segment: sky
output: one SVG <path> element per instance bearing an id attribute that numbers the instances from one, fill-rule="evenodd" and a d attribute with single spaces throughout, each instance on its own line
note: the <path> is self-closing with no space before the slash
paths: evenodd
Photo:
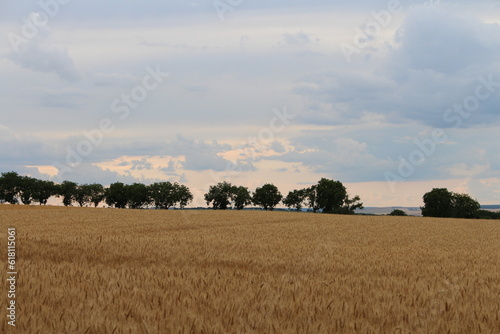
<path id="1" fill-rule="evenodd" d="M 497 1 L 441 1 L 435 0 L 377 1 L 258 0 L 146 1 L 45 0 L 20 2 L 0 0 L 0 172 L 14 171 L 42 179 L 101 184 L 168 181 L 186 184 L 196 196 L 192 206 L 206 206 L 202 198 L 209 186 L 225 180 L 252 189 L 273 182 L 285 196 L 290 190 L 308 187 L 324 177 L 342 181 L 351 195 L 359 195 L 365 206 L 421 206 L 423 193 L 441 187 L 470 195 L 482 204 L 500 204 L 500 155 L 498 151 L 500 127 L 500 9 Z"/>

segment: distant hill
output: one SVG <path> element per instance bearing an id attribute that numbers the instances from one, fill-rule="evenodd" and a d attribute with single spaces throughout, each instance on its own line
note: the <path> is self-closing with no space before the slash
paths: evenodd
<path id="1" fill-rule="evenodd" d="M 481 209 L 486 210 L 496 211 L 500 210 L 500 205 L 481 205 Z"/>
<path id="2" fill-rule="evenodd" d="M 483 205 L 482 204 L 481 209 L 495 212 L 500 212 L 500 205 Z"/>
<path id="3" fill-rule="evenodd" d="M 420 207 L 400 207 L 394 206 L 396 207 L 367 207 L 361 210 L 354 211 L 359 214 L 367 214 L 382 215 L 386 215 L 393 211 L 393 210 L 397 209 L 405 211 L 408 215 L 415 216 L 422 216 Z M 490 211 L 499 212 L 500 210 L 500 205 L 481 205 L 481 209 Z"/>
<path id="4" fill-rule="evenodd" d="M 398 209 L 403 211 L 407 213 L 408 215 L 413 216 L 421 216 L 421 211 L 419 207 L 403 207 L 396 206 L 392 207 L 365 207 L 364 209 L 360 210 L 359 209 L 355 211 L 356 213 L 361 214 L 385 215 L 386 215 L 392 212 L 393 210 Z"/>

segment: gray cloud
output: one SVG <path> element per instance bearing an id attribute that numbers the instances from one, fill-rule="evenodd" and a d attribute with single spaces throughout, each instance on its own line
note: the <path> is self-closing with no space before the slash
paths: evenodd
<path id="1" fill-rule="evenodd" d="M 131 162 L 131 166 L 130 170 L 149 170 L 153 169 L 153 165 L 146 160 L 147 159 L 144 159 L 140 160 L 132 160 Z"/>
<path id="2" fill-rule="evenodd" d="M 50 73 L 56 74 L 62 79 L 71 83 L 78 81 L 82 78 L 75 66 L 65 47 L 54 45 L 50 43 L 50 32 L 45 28 L 40 28 L 40 32 L 34 37 L 29 39 L 19 48 L 18 52 L 14 51 L 10 52 L 7 57 L 20 66 L 27 69 L 39 72 Z"/>
<path id="3" fill-rule="evenodd" d="M 87 101 L 88 97 L 85 91 L 79 90 L 80 89 L 65 88 L 58 90 L 48 89 L 42 88 L 40 89 L 35 89 L 35 94 L 39 94 L 40 105 L 44 107 L 53 108 L 75 109 L 83 106 Z"/>
<path id="4" fill-rule="evenodd" d="M 4 166 L 11 166 L 10 169 L 15 169 L 25 165 L 50 164 L 50 159 L 56 155 L 56 151 L 49 141 L 45 141 L 33 136 L 21 136 L 17 134 L 12 130 L 7 127 L 0 124 L 0 154 Z"/>
<path id="5" fill-rule="evenodd" d="M 97 22 L 102 26 L 116 24 L 117 19 L 140 20 L 156 18 L 181 18 L 201 16 L 197 19 L 219 21 L 212 1 L 193 1 L 173 0 L 166 2 L 151 0 L 146 0 L 139 2 L 132 0 L 124 0 L 117 2 L 103 2 L 95 0 L 89 0 L 82 2 L 73 2 L 68 6 L 63 7 L 63 18 L 67 20 L 83 20 L 88 24 L 90 19 Z M 263 0 L 254 0 L 235 7 L 235 11 L 242 12 L 278 10 L 276 11 L 291 10 L 300 11 L 325 10 L 325 1 L 311 0 L 307 2 L 300 0 L 276 0 L 271 2 Z M 15 20 L 28 12 L 40 10 L 35 1 L 30 2 L 26 1 L 9 6 L 8 11 L 0 11 L 0 18 L 7 20 Z M 335 0 L 326 6 L 338 10 L 354 7 L 370 9 L 369 6 L 386 7 L 388 2 L 380 0 L 367 0 L 359 1 L 355 4 L 346 5 L 345 1 Z"/>
<path id="6" fill-rule="evenodd" d="M 209 143 L 200 141 L 189 140 L 181 136 L 177 136 L 177 141 L 173 142 L 169 148 L 173 154 L 175 152 L 179 155 L 185 155 L 185 161 L 183 165 L 186 170 L 199 171 L 209 170 L 220 171 L 229 171 L 237 169 L 237 170 L 242 171 L 255 170 L 255 168 L 251 162 L 244 162 L 240 160 L 236 162 L 236 164 L 219 156 L 218 154 L 233 148 L 228 145 L 222 145 L 216 142 Z"/>
<path id="7" fill-rule="evenodd" d="M 198 171 L 209 170 L 220 171 L 224 171 L 228 169 L 230 165 L 228 161 L 217 155 L 213 152 L 201 152 L 197 154 L 190 154 L 186 155 L 186 159 L 184 164 L 184 168 L 188 170 Z"/>
<path id="8" fill-rule="evenodd" d="M 171 161 L 167 164 L 169 165 L 160 169 L 160 170 L 164 172 L 174 172 L 175 170 L 175 162 L 173 161 Z"/>
<path id="9" fill-rule="evenodd" d="M 283 40 L 286 45 L 295 46 L 301 46 L 310 44 L 312 41 L 308 34 L 304 33 L 303 31 L 294 34 L 290 34 L 288 33 L 283 35 Z"/>
<path id="10" fill-rule="evenodd" d="M 94 85 L 102 87 L 112 87 L 114 86 L 119 87 L 123 87 L 127 88 L 137 84 L 141 80 L 138 77 L 127 73 L 96 73 L 92 75 L 92 81 Z"/>
<path id="11" fill-rule="evenodd" d="M 100 2 L 92 0 L 72 3 L 63 7 L 57 17 L 18 53 L 8 53 L 12 62 L 0 62 L 3 78 L 0 96 L 5 111 L 0 122 L 11 129 L 0 127 L 0 169 L 37 173 L 31 166 L 65 162 L 67 147 L 75 148 L 85 138 L 80 131 L 95 127 L 102 118 L 113 118 L 116 128 L 68 178 L 81 182 L 151 182 L 104 170 L 93 165 L 126 156 L 137 161 L 123 165 L 136 175 L 153 168 L 145 157 L 160 156 L 173 157 L 173 161 L 154 169 L 172 180 L 186 180 L 185 171 L 190 176 L 203 171 L 257 171 L 251 177 L 262 178 L 256 167 L 260 163 L 273 171 L 283 166 L 278 162 L 292 162 L 288 170 L 311 171 L 347 182 L 384 181 L 383 172 L 396 169 L 400 157 L 407 158 L 417 147 L 413 140 L 425 138 L 434 127 L 443 127 L 450 138 L 408 180 L 413 181 L 465 177 L 474 179 L 499 177 L 500 164 L 496 146 L 499 123 L 500 88 L 457 127 L 442 118 L 446 111 L 475 93 L 479 76 L 500 81 L 499 26 L 488 22 L 498 22 L 500 18 L 487 7 L 496 8 L 496 1 L 457 1 L 434 8 L 421 8 L 421 2 L 404 1 L 405 11 L 352 64 L 348 64 L 336 46 L 342 35 L 371 17 L 371 12 L 387 8 L 387 1 L 328 2 L 312 0 L 245 1 L 220 22 L 211 2 L 153 1 Z M 266 154 L 272 149 L 275 155 L 263 158 L 264 150 L 257 151 L 255 157 L 233 163 L 223 158 L 224 153 L 236 149 L 233 145 L 269 126 L 273 109 L 285 105 L 299 115 L 265 147 Z M 157 65 L 172 74 L 121 122 L 110 108 L 110 103 L 142 82 L 146 66 Z M 0 5 L 0 32 L 7 33 L 22 25 L 21 16 L 41 10 L 35 1 Z M 332 22 L 316 20 L 332 13 Z M 191 138 L 175 137 L 174 133 L 183 133 Z M 257 18 L 260 26 L 253 29 Z"/>
<path id="12" fill-rule="evenodd" d="M 137 183 L 135 182 L 149 184 L 155 182 L 155 179 L 139 178 L 134 177 L 129 174 L 125 174 L 125 175 L 105 169 L 99 167 L 92 164 L 83 163 L 73 168 L 72 172 L 67 172 L 62 175 L 56 175 L 53 179 L 58 182 L 65 180 L 83 184 L 86 183 L 99 183 L 104 185 L 108 185 L 115 182 L 122 182 L 128 184 Z"/>
<path id="13" fill-rule="evenodd" d="M 449 12 L 437 7 L 411 9 L 406 15 L 406 19 L 397 36 L 398 46 L 390 49 L 383 61 L 370 60 L 364 65 L 371 65 L 372 71 L 346 67 L 304 78 L 303 84 L 295 88 L 293 92 L 309 98 L 309 109 L 303 112 L 302 119 L 307 122 L 329 124 L 349 124 L 357 122 L 368 113 L 382 115 L 388 122 L 399 123 L 415 120 L 429 126 L 449 128 L 457 125 L 458 121 L 451 121 L 444 115 L 456 105 L 464 104 L 468 98 L 475 95 L 477 86 L 492 79 L 495 91 L 489 98 L 480 101 L 480 106 L 469 116 L 463 118 L 459 125 L 466 128 L 480 124 L 497 123 L 500 119 L 497 106 L 500 101 L 500 74 L 498 56 L 500 49 L 500 26 Z M 457 117 L 456 111 L 452 116 Z"/>
<path id="14" fill-rule="evenodd" d="M 275 141 L 271 144 L 271 148 L 277 153 L 282 153 L 286 152 L 286 148 L 283 145 L 283 144 L 277 141 Z"/>
<path id="15" fill-rule="evenodd" d="M 450 75 L 469 69 L 474 66 L 485 68 L 490 64 L 499 60 L 496 56 L 500 50 L 500 26 L 495 24 L 487 24 L 474 17 L 463 14 L 456 14 L 438 7 L 425 7 L 412 10 L 407 14 L 406 19 L 398 34 L 397 40 L 400 44 L 389 61 L 389 66 L 393 67 L 395 76 L 405 78 L 409 70 L 428 71 Z"/>

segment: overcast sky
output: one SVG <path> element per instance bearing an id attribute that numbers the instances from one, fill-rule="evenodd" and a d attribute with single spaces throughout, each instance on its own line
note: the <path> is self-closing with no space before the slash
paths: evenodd
<path id="1" fill-rule="evenodd" d="M 266 183 L 275 183 L 285 196 L 289 190 L 306 187 L 325 177 L 343 181 L 351 195 L 359 194 L 366 206 L 420 206 L 422 195 L 436 186 L 470 194 L 484 204 L 500 204 L 500 156 L 498 152 L 500 127 L 500 9 L 497 1 L 345 1 L 287 0 L 119 1 L 71 0 L 14 1 L 0 0 L 0 109 L 0 171 L 14 171 L 39 178 L 90 183 L 175 181 L 188 185 L 195 195 L 195 205 L 205 205 L 202 198 L 209 185 L 225 180 L 254 189 Z"/>

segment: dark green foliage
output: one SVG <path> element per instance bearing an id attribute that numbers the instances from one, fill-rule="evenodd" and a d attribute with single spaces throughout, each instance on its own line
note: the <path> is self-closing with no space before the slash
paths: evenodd
<path id="1" fill-rule="evenodd" d="M 306 199 L 307 190 L 306 189 L 302 189 L 300 190 L 296 190 L 290 191 L 286 197 L 282 200 L 283 204 L 289 208 L 293 207 L 298 211 L 300 211 Z"/>
<path id="2" fill-rule="evenodd" d="M 449 191 L 445 188 L 434 188 L 433 190 L 423 195 L 424 206 L 421 208 L 423 217 L 453 217 L 453 193 Z"/>
<path id="3" fill-rule="evenodd" d="M 177 204 L 183 208 L 194 199 L 188 187 L 175 183 L 166 182 L 156 183 L 149 186 L 139 183 L 128 185 L 118 182 L 112 184 L 106 189 L 99 183 L 79 185 L 75 182 L 65 181 L 60 184 L 56 184 L 51 181 L 40 180 L 26 176 L 20 176 L 15 172 L 1 173 L 0 180 L 0 204 L 5 202 L 17 204 L 21 201 L 25 206 L 37 201 L 44 206 L 51 196 L 62 197 L 62 201 L 65 206 L 69 206 L 76 202 L 81 206 L 86 206 L 92 204 L 96 207 L 104 200 L 108 205 L 124 209 L 127 205 L 131 208 L 146 208 L 153 201 L 158 208 L 168 208 Z"/>
<path id="4" fill-rule="evenodd" d="M 93 184 L 87 185 L 87 189 L 90 203 L 92 203 L 96 208 L 99 204 L 99 203 L 103 201 L 105 197 L 105 191 L 104 187 L 100 184 L 95 183 Z"/>
<path id="5" fill-rule="evenodd" d="M 64 206 L 68 206 L 72 205 L 73 201 L 75 201 L 78 184 L 70 181 L 65 181 L 59 185 L 58 188 L 58 196 L 62 196 L 63 198 L 63 204 Z"/>
<path id="6" fill-rule="evenodd" d="M 168 209 L 173 206 L 178 201 L 176 191 L 176 184 L 172 184 L 171 182 L 159 182 L 149 185 L 150 196 L 153 203 L 157 209 Z"/>
<path id="7" fill-rule="evenodd" d="M 466 218 L 470 219 L 478 217 L 478 211 L 480 208 L 480 203 L 473 199 L 469 195 L 465 194 L 461 194 L 453 193 L 453 217 L 458 218 Z"/>
<path id="8" fill-rule="evenodd" d="M 51 181 L 39 180 L 31 177 L 19 175 L 15 172 L 2 173 L 0 177 L 0 201 L 14 204 L 18 204 L 20 200 L 23 204 L 28 205 L 34 202 L 39 202 L 41 206 L 42 204 L 45 205 L 50 197 L 58 194 L 58 187 Z"/>
<path id="9" fill-rule="evenodd" d="M 81 185 L 77 185 L 74 195 L 74 201 L 78 203 L 80 207 L 82 207 L 87 204 L 91 202 L 90 193 L 90 189 L 88 184 L 85 184 Z"/>
<path id="10" fill-rule="evenodd" d="M 347 191 L 343 184 L 339 181 L 329 180 L 331 179 L 322 178 L 317 184 L 305 189 L 303 189 L 306 202 L 310 208 L 312 208 L 314 213 L 321 208 L 324 213 L 349 214 L 354 214 L 354 211 L 358 208 L 362 209 L 363 207 L 359 195 L 349 199 Z"/>
<path id="11" fill-rule="evenodd" d="M 103 200 L 105 196 L 104 191 L 105 193 L 104 187 L 100 184 L 93 183 L 95 184 L 89 184 L 77 185 L 74 195 L 74 200 L 82 207 L 87 205 L 92 204 L 96 207 Z"/>
<path id="12" fill-rule="evenodd" d="M 477 218 L 480 207 L 479 203 L 466 194 L 460 194 L 451 192 L 444 188 L 435 188 L 423 196 L 424 206 L 420 208 L 424 217 L 472 218 Z"/>
<path id="13" fill-rule="evenodd" d="M 334 213 L 345 214 L 354 214 L 355 210 L 359 208 L 359 209 L 363 209 L 363 203 L 360 202 L 360 197 L 357 195 L 352 198 L 348 198 L 347 194 L 346 193 L 346 197 L 344 200 L 344 205 L 340 208 L 336 210 L 334 210 Z"/>
<path id="14" fill-rule="evenodd" d="M 315 214 L 319 209 L 318 203 L 317 201 L 318 197 L 317 190 L 317 185 L 316 185 L 311 186 L 311 187 L 303 189 L 305 198 L 305 201 L 308 207 L 312 209 Z"/>
<path id="15" fill-rule="evenodd" d="M 231 192 L 232 192 L 231 196 L 231 200 L 234 201 L 234 207 L 238 210 L 242 210 L 246 206 L 251 204 L 252 202 L 252 198 L 250 192 L 247 187 L 239 186 L 233 186 Z"/>
<path id="16" fill-rule="evenodd" d="M 168 209 L 174 206 L 178 203 L 181 209 L 183 208 L 189 203 L 193 200 L 193 196 L 188 187 L 181 185 L 177 183 L 173 183 L 166 181 L 168 182 L 162 182 L 154 183 L 149 186 L 151 201 L 157 209 Z"/>
<path id="17" fill-rule="evenodd" d="M 359 208 L 362 209 L 363 205 L 360 201 L 360 197 L 356 196 L 349 198 L 345 187 L 340 181 L 336 181 L 324 178 L 322 178 L 317 184 L 307 188 L 290 191 L 286 198 L 282 202 L 288 207 L 295 207 L 299 212 L 303 204 L 304 204 L 316 212 L 321 209 L 324 213 L 349 214 L 354 214 L 354 211 Z"/>
<path id="18" fill-rule="evenodd" d="M 150 193 L 148 188 L 146 185 L 139 183 L 133 183 L 135 184 L 125 186 L 125 189 L 127 197 L 127 203 L 129 208 L 134 209 L 138 209 L 143 208 L 151 202 L 150 197 Z"/>
<path id="19" fill-rule="evenodd" d="M 123 183 L 119 182 L 115 182 L 108 187 L 105 191 L 105 201 L 109 206 L 113 206 L 117 208 L 125 208 L 127 204 L 128 200 L 128 196 L 126 187 Z"/>
<path id="20" fill-rule="evenodd" d="M 477 218 L 480 219 L 500 219 L 500 212 L 495 212 L 487 210 L 478 210 L 477 213 Z"/>
<path id="21" fill-rule="evenodd" d="M 389 212 L 389 216 L 408 216 L 405 211 L 398 209 L 394 209 L 390 214 Z"/>
<path id="22" fill-rule="evenodd" d="M 256 189 L 253 195 L 252 200 L 253 203 L 264 208 L 264 210 L 270 210 L 272 211 L 275 207 L 281 200 L 283 198 L 277 187 L 272 184 L 266 184 L 261 187 Z"/>
<path id="23" fill-rule="evenodd" d="M 22 176 L 20 177 L 19 178 L 19 184 L 18 191 L 19 197 L 21 201 L 24 205 L 30 205 L 34 199 L 37 189 L 37 179 L 26 176 Z"/>
<path id="24" fill-rule="evenodd" d="M 334 181 L 326 178 L 322 178 L 317 185 L 317 203 L 319 207 L 326 213 L 332 213 L 339 210 L 344 204 L 344 200 L 346 199 L 347 195 L 346 189 L 340 181 Z"/>
<path id="25" fill-rule="evenodd" d="M 7 203 L 15 204 L 19 203 L 18 195 L 21 182 L 21 177 L 15 172 L 7 172 L 1 174 L 0 181 L 0 201 L 9 202 Z"/>
<path id="26" fill-rule="evenodd" d="M 182 209 L 193 200 L 193 195 L 187 186 L 183 185 L 178 185 L 180 184 L 175 183 L 176 187 L 176 196 L 177 202 L 178 202 L 181 209 Z"/>
<path id="27" fill-rule="evenodd" d="M 57 195 L 58 189 L 57 185 L 52 182 L 53 181 L 40 180 L 36 180 L 36 189 L 34 194 L 33 195 L 33 200 L 36 202 L 40 203 L 40 205 L 46 205 L 49 198 L 53 196 Z"/>
<path id="28" fill-rule="evenodd" d="M 203 196 L 207 204 L 213 203 L 213 209 L 218 210 L 226 210 L 230 203 L 231 198 L 233 194 L 233 186 L 229 182 L 224 181 L 217 184 L 217 185 L 209 187 L 209 191 Z"/>
<path id="29" fill-rule="evenodd" d="M 218 210 L 226 210 L 231 204 L 233 200 L 235 209 L 241 210 L 247 205 L 251 204 L 251 196 L 248 188 L 241 186 L 234 186 L 230 183 L 225 181 L 221 182 L 214 186 L 210 186 L 208 193 L 204 194 L 204 198 L 208 204 L 213 203 L 213 209 Z"/>

